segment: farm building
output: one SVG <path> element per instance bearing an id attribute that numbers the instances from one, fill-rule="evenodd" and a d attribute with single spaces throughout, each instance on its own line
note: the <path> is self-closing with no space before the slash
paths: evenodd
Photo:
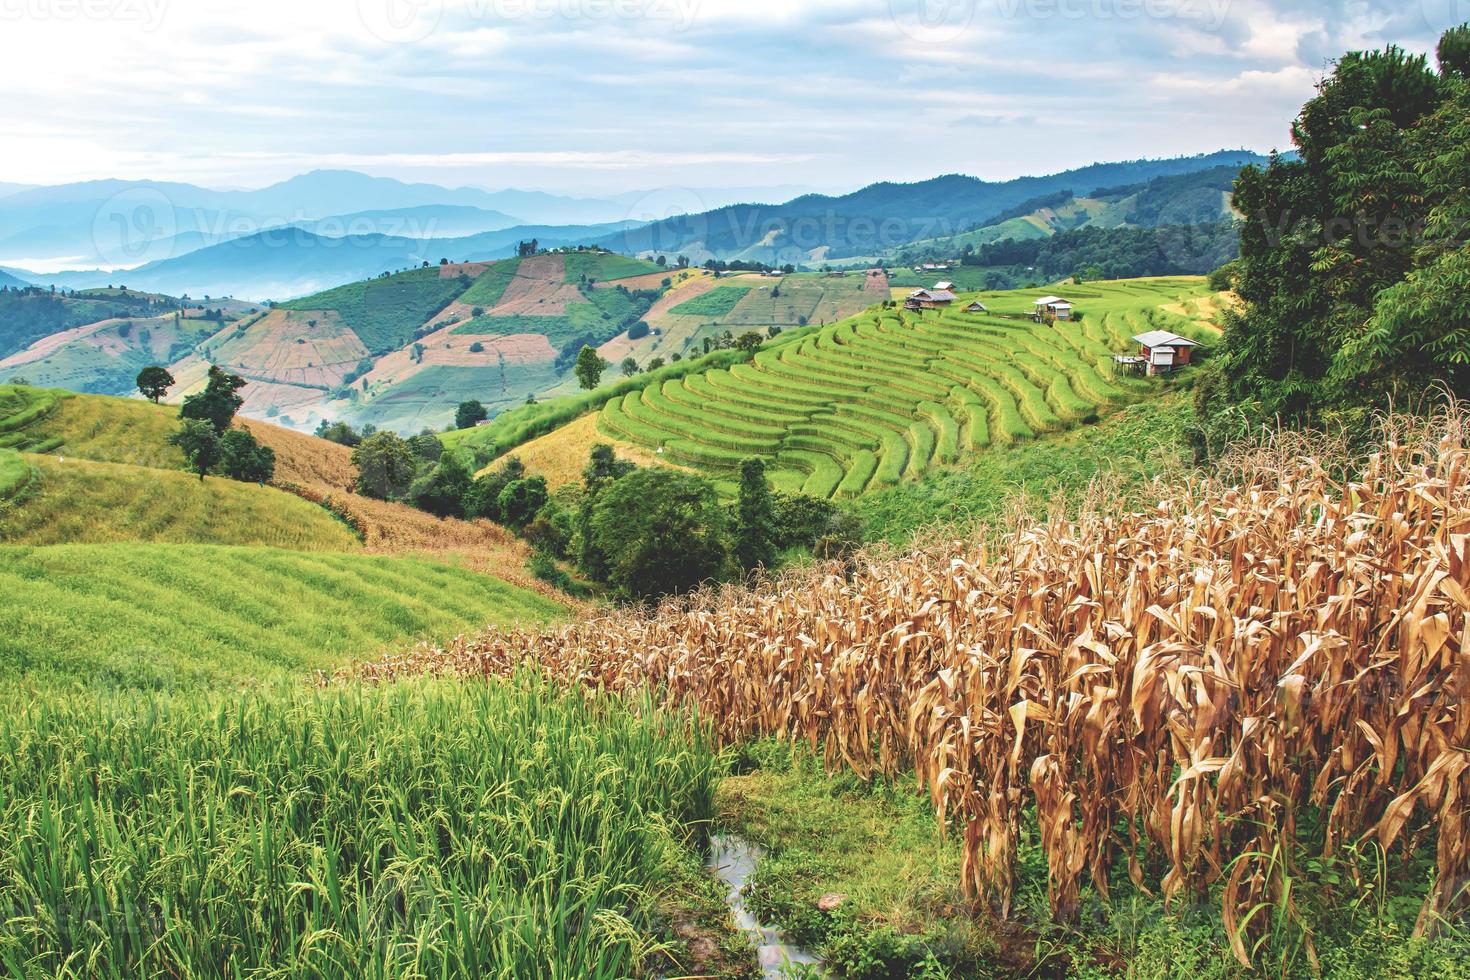
<path id="1" fill-rule="evenodd" d="M 934 289 L 918 289 L 909 294 L 905 302 L 905 308 L 912 310 L 934 309 L 946 307 L 956 299 L 955 294 L 949 291 Z"/>
<path id="2" fill-rule="evenodd" d="M 988 313 L 988 308 L 982 303 L 977 300 L 973 302 L 966 307 L 966 312 L 971 313 Z"/>
<path id="3" fill-rule="evenodd" d="M 1035 301 L 1035 316 L 1039 319 L 1050 317 L 1060 320 L 1071 320 L 1073 306 L 1067 300 L 1054 296 L 1046 296 Z"/>
<path id="4" fill-rule="evenodd" d="M 935 284 L 934 289 L 952 292 L 956 291 L 956 287 L 953 282 L 945 281 L 940 281 Z"/>
<path id="5" fill-rule="evenodd" d="M 1155 330 L 1131 338 L 1141 347 L 1138 355 L 1117 355 L 1114 360 L 1124 368 L 1152 376 L 1170 372 L 1190 363 L 1192 349 L 1201 345 L 1194 341 L 1166 331 Z"/>

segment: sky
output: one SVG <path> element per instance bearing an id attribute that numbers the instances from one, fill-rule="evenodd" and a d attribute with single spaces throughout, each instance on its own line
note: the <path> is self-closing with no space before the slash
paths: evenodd
<path id="1" fill-rule="evenodd" d="M 1332 58 L 1345 50 L 1392 43 L 1428 52 L 1441 30 L 1470 18 L 1468 0 L 514 0 L 0 0 L 0 181 L 47 184 L 108 177 L 191 181 L 213 187 L 256 187 L 316 168 L 342 168 L 451 186 L 520 187 L 584 196 L 661 188 L 796 186 L 838 192 L 879 180 L 916 180 L 954 171 L 992 179 L 1055 172 L 1091 162 L 1289 146 L 1289 122 Z"/>

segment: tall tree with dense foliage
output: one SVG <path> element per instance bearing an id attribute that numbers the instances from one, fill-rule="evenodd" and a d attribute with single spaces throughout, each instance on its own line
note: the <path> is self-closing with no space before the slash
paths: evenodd
<path id="1" fill-rule="evenodd" d="M 185 419 L 180 429 L 170 437 L 169 441 L 180 448 L 190 469 L 197 474 L 202 482 L 207 473 L 221 460 L 221 440 L 213 425 L 209 421 L 201 419 Z"/>
<path id="2" fill-rule="evenodd" d="M 1226 318 L 1226 330 L 1198 393 L 1199 417 L 1214 427 L 1231 418 L 1315 422 L 1337 417 L 1350 422 L 1396 398 L 1401 405 L 1440 381 L 1461 394 L 1470 393 L 1470 305 L 1466 299 L 1470 278 L 1470 208 L 1463 189 L 1470 183 L 1470 112 L 1464 52 L 1470 45 L 1470 31 L 1460 27 L 1441 40 L 1439 70 L 1396 48 L 1346 54 L 1301 112 L 1292 129 L 1300 159 L 1273 158 L 1265 169 L 1248 168 L 1237 181 L 1235 203 L 1242 213 L 1241 259 L 1234 279 L 1244 307 Z"/>
<path id="3" fill-rule="evenodd" d="M 761 567 L 770 567 L 774 562 L 776 553 L 774 546 L 775 522 L 773 498 L 766 478 L 764 462 L 759 458 L 748 458 L 741 463 L 737 508 L 736 557 L 742 569 L 748 571 Z"/>
<path id="4" fill-rule="evenodd" d="M 455 423 L 456 429 L 466 429 L 471 428 L 488 418 L 488 412 L 482 403 L 476 400 L 467 400 L 459 404 L 456 412 Z"/>
<path id="5" fill-rule="evenodd" d="M 247 384 L 242 377 L 228 373 L 217 366 L 210 366 L 206 387 L 202 391 L 184 398 L 180 412 L 181 418 L 207 421 L 212 425 L 217 435 L 221 435 L 229 429 L 236 413 L 245 401 L 237 392 Z"/>
<path id="6" fill-rule="evenodd" d="M 351 461 L 358 470 L 355 486 L 357 492 L 365 496 L 386 500 L 400 497 L 409 490 L 417 472 L 417 462 L 405 440 L 391 432 L 378 432 L 363 440 L 353 451 Z"/>
<path id="7" fill-rule="evenodd" d="M 154 365 L 143 368 L 136 377 L 136 387 L 141 394 L 156 404 L 166 395 L 168 391 L 175 383 L 174 377 L 162 366 Z"/>
<path id="8" fill-rule="evenodd" d="M 459 452 L 448 452 L 442 454 L 423 476 L 414 482 L 408 494 L 415 507 L 440 517 L 465 517 L 464 503 L 475 477 Z M 408 449 L 413 450 L 414 438 L 407 441 Z M 415 454 L 422 461 L 422 456 Z"/>
<path id="9" fill-rule="evenodd" d="M 584 345 L 576 358 L 574 373 L 581 388 L 587 390 L 595 389 L 600 383 L 602 375 L 606 367 L 606 362 L 596 350 L 589 345 Z"/>
<path id="10" fill-rule="evenodd" d="M 599 494 L 609 485 L 634 471 L 637 467 L 632 461 L 618 458 L 612 445 L 598 443 L 591 449 L 588 463 L 583 472 L 583 491 L 579 505 L 578 526 L 581 547 L 577 562 L 584 573 L 595 580 L 605 579 L 607 567 L 606 558 L 597 548 L 592 529 L 592 520 L 595 502 Z"/>
<path id="11" fill-rule="evenodd" d="M 688 592 L 706 583 L 723 580 L 729 566 L 728 515 L 712 484 L 698 476 L 662 468 L 640 469 L 612 483 L 598 495 L 591 522 L 595 546 L 607 559 L 606 581 L 624 596 L 647 600 Z"/>
<path id="12" fill-rule="evenodd" d="M 219 466 L 223 474 L 234 480 L 264 484 L 273 478 L 276 460 L 274 449 L 260 445 L 252 434 L 242 429 L 231 429 L 219 438 L 220 455 Z"/>

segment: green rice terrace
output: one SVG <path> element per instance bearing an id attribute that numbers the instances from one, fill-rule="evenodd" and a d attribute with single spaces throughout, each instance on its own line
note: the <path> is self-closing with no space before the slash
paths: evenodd
<path id="1" fill-rule="evenodd" d="M 1214 335 L 1215 299 L 1201 279 L 1169 278 L 1058 286 L 1076 306 L 1080 319 L 1040 323 L 1030 315 L 1039 290 L 964 295 L 947 309 L 914 311 L 880 307 L 825 327 L 794 332 L 765 345 L 749 363 L 649 384 L 608 401 L 598 421 L 603 433 L 656 450 L 674 464 L 727 473 L 751 456 L 767 459 L 775 487 L 823 497 L 855 497 L 959 460 L 962 453 L 1018 442 L 1096 420 L 1103 413 L 1160 390 L 1161 382 L 1115 370 L 1113 355 L 1134 350 L 1133 335 L 1161 329 L 1204 342 Z M 986 313 L 964 312 L 975 296 L 990 310 Z"/>

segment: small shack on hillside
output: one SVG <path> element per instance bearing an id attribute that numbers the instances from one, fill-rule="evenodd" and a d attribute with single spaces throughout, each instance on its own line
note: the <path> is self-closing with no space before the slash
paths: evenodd
<path id="1" fill-rule="evenodd" d="M 1046 296 L 1034 301 L 1036 319 L 1040 320 L 1048 317 L 1058 320 L 1070 320 L 1072 315 L 1073 307 L 1069 301 L 1056 296 Z"/>
<path id="2" fill-rule="evenodd" d="M 918 289 L 909 294 L 905 302 L 905 309 L 914 310 L 935 309 L 949 306 L 956 298 L 953 292 L 942 290 Z"/>
<path id="3" fill-rule="evenodd" d="M 953 292 L 957 291 L 954 282 L 945 281 L 940 281 L 935 284 L 934 289 L 939 290 Z"/>
<path id="4" fill-rule="evenodd" d="M 1197 342 L 1166 331 L 1156 330 L 1132 337 L 1133 341 L 1140 346 L 1139 355 L 1116 355 L 1114 360 L 1123 369 L 1154 376 L 1171 372 L 1190 363 L 1193 349 L 1200 346 Z"/>
<path id="5" fill-rule="evenodd" d="M 966 313 L 983 314 L 989 312 L 987 307 L 977 299 L 965 308 Z"/>

